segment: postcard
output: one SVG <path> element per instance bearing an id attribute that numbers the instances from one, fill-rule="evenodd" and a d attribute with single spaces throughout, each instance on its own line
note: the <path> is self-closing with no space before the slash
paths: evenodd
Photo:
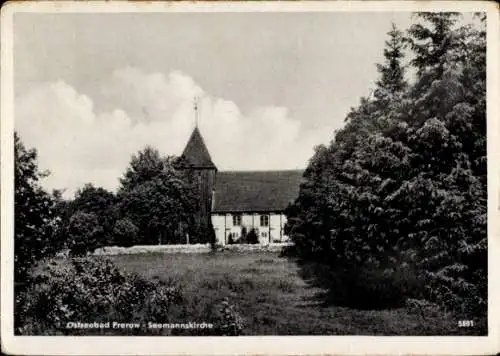
<path id="1" fill-rule="evenodd" d="M 4 3 L 1 24 L 1 175 L 2 351 L 7 354 L 150 355 L 398 354 L 465 355 L 493 354 L 500 351 L 499 232 L 499 11 L 493 2 L 407 2 L 403 1 L 267 2 L 29 2 Z"/>

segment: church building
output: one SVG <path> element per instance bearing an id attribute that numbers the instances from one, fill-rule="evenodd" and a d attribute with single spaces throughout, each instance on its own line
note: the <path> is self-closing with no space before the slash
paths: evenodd
<path id="1" fill-rule="evenodd" d="M 268 244 L 285 242 L 289 239 L 284 233 L 284 226 L 286 222 L 284 211 L 288 204 L 294 201 L 298 195 L 300 184 L 302 180 L 303 170 L 244 171 L 219 171 L 212 160 L 199 129 L 195 127 L 181 156 L 191 169 L 197 174 L 200 193 L 200 205 L 199 218 L 202 223 L 211 222 L 215 232 L 216 242 L 222 245 L 238 241 L 243 235 L 253 229 L 257 233 L 260 244 Z"/>

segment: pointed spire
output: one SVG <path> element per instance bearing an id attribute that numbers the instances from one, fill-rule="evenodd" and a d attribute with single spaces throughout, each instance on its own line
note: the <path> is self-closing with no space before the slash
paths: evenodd
<path id="1" fill-rule="evenodd" d="M 182 155 L 183 158 L 194 168 L 201 168 L 216 169 L 216 167 L 212 161 L 208 150 L 202 137 L 198 127 L 195 127 L 187 144 Z"/>

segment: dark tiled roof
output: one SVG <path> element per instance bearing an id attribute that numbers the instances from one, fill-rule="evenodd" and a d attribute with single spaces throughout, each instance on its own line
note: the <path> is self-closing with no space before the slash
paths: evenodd
<path id="1" fill-rule="evenodd" d="M 185 159 L 192 167 L 197 168 L 216 168 L 214 164 L 211 159 L 210 155 L 202 137 L 198 127 L 196 127 L 193 132 L 183 152 L 181 157 Z"/>
<path id="2" fill-rule="evenodd" d="M 283 211 L 287 206 L 291 202 L 297 198 L 300 184 L 302 180 L 303 170 L 285 170 L 283 171 L 232 171 L 218 172 L 216 180 L 216 186 L 213 204 L 213 212 L 260 212 Z"/>

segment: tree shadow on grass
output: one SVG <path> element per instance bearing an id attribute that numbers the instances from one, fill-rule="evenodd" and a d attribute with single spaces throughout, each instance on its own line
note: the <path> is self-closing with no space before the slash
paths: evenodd
<path id="1" fill-rule="evenodd" d="M 312 296 L 306 297 L 306 301 L 319 307 L 340 306 L 363 310 L 391 309 L 403 307 L 405 299 L 401 290 L 394 279 L 383 276 L 381 272 L 376 270 L 363 269 L 351 270 L 339 268 L 335 270 L 324 264 L 310 261 L 304 261 L 297 258 L 293 258 L 298 267 L 298 274 L 305 281 L 309 288 L 317 290 Z"/>

